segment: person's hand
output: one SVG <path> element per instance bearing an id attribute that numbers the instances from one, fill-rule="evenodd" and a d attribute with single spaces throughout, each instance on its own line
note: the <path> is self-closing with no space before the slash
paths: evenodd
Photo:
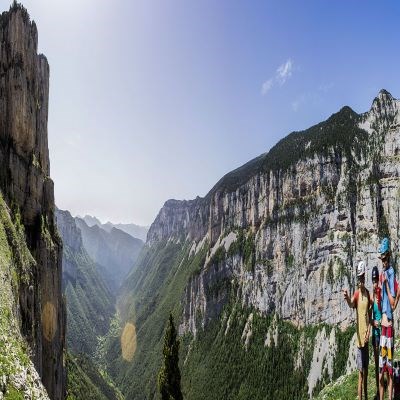
<path id="1" fill-rule="evenodd" d="M 344 298 L 347 302 L 349 299 L 349 295 L 347 290 L 345 289 L 342 290 Z"/>
<path id="2" fill-rule="evenodd" d="M 369 336 L 370 336 L 369 332 L 367 331 L 364 338 L 364 345 L 367 344 L 368 344 L 369 340 Z"/>
<path id="3" fill-rule="evenodd" d="M 379 328 L 379 322 L 376 320 L 374 320 L 373 323 L 374 327 Z"/>

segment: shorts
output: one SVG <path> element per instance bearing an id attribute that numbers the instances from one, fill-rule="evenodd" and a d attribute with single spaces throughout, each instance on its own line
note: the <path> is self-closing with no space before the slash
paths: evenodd
<path id="1" fill-rule="evenodd" d="M 365 346 L 360 348 L 358 346 L 357 349 L 357 368 L 360 372 L 361 371 L 368 368 L 369 360 L 369 347 L 367 343 Z"/>
<path id="2" fill-rule="evenodd" d="M 394 349 L 394 331 L 392 326 L 387 327 L 383 326 L 382 327 L 381 337 L 380 341 L 379 368 L 380 373 L 387 371 L 391 375 L 393 375 L 393 370 L 392 365 Z"/>

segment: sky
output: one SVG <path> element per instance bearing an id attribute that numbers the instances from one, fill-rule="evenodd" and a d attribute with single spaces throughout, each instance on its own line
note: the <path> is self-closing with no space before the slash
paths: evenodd
<path id="1" fill-rule="evenodd" d="M 305 129 L 325 119 L 346 104 L 358 112 L 366 112 L 380 89 L 385 88 L 395 97 L 400 97 L 399 63 L 400 1 L 322 1 L 142 0 L 24 0 L 24 5 L 37 25 L 39 33 L 39 51 L 45 54 L 50 64 L 49 145 L 52 177 L 55 183 L 56 204 L 59 208 L 70 210 L 73 215 L 94 215 L 104 222 L 109 221 L 150 225 L 165 201 L 171 198 L 190 199 L 205 195 L 222 176 L 269 149 L 291 131 Z M 11 2 L 0 0 L 1 10 L 7 10 Z"/>

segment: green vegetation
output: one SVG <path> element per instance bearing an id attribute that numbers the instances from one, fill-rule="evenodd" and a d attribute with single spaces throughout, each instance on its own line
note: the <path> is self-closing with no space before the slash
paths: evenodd
<path id="1" fill-rule="evenodd" d="M 290 253 L 287 253 L 285 260 L 285 265 L 287 270 L 291 270 L 293 268 L 294 264 L 294 255 Z"/>
<path id="2" fill-rule="evenodd" d="M 163 357 L 163 365 L 158 375 L 158 385 L 162 400 L 182 400 L 181 383 L 181 376 L 179 368 L 179 340 L 177 337 L 177 333 L 175 328 L 172 314 L 170 314 L 164 338 Z"/>
<path id="3" fill-rule="evenodd" d="M 105 283 L 98 272 L 96 266 L 82 247 L 77 251 L 73 251 L 68 245 L 64 243 L 63 250 L 63 263 L 64 267 L 72 268 L 76 271 L 74 278 L 67 278 L 65 284 L 65 293 L 67 301 L 67 343 L 69 350 L 77 354 L 83 353 L 93 357 L 96 351 L 99 336 L 105 335 L 108 331 L 111 318 L 115 312 L 114 303 L 114 299 Z"/>
<path id="4" fill-rule="evenodd" d="M 316 154 L 320 156 L 329 156 L 333 147 L 337 156 L 346 156 L 347 159 L 359 158 L 367 152 L 370 146 L 368 133 L 358 127 L 360 116 L 349 107 L 343 107 L 340 111 L 334 114 L 325 121 L 318 124 L 306 130 L 297 132 L 293 132 L 277 143 L 269 152 L 258 157 L 226 175 L 212 188 L 207 197 L 212 196 L 217 190 L 224 191 L 231 191 L 243 184 L 258 173 L 262 172 L 284 170 L 290 170 L 298 160 L 303 160 Z M 328 198 L 333 198 L 333 188 L 327 188 L 326 193 Z"/>
<path id="5" fill-rule="evenodd" d="M 0 377 L 5 380 L 5 388 L 4 399 L 17 400 L 26 398 L 27 392 L 17 389 L 18 385 L 15 385 L 17 375 L 26 374 L 25 390 L 29 391 L 34 386 L 38 387 L 38 383 L 34 382 L 33 367 L 29 357 L 30 350 L 26 342 L 21 335 L 17 311 L 19 286 L 20 283 L 29 284 L 35 262 L 26 245 L 23 226 L 21 222 L 19 213 L 15 210 L 13 215 L 4 201 L 0 192 L 0 317 Z"/>
<path id="6" fill-rule="evenodd" d="M 350 374 L 341 376 L 338 380 L 327 385 L 322 390 L 316 398 L 316 400 L 335 400 L 339 399 L 344 400 L 353 400 L 357 398 L 358 372 L 358 370 Z M 368 374 L 368 398 L 373 399 L 373 397 L 376 393 L 376 389 L 374 376 L 374 368 L 373 363 L 370 363 Z"/>
<path id="7" fill-rule="evenodd" d="M 333 266 L 333 262 L 331 259 L 328 264 L 327 274 L 326 275 L 326 279 L 328 284 L 331 285 L 334 283 L 334 277 Z"/>
<path id="8" fill-rule="evenodd" d="M 339 330 L 336 330 L 336 341 L 338 345 L 336 356 L 334 361 L 333 372 L 333 379 L 336 379 L 345 373 L 348 354 L 349 349 L 351 340 L 355 332 L 355 326 L 350 326 L 347 330 L 343 331 Z"/>
<path id="9" fill-rule="evenodd" d="M 291 324 L 236 304 L 232 296 L 238 290 L 233 290 L 231 279 L 227 277 L 204 285 L 205 295 L 210 299 L 227 293 L 231 303 L 221 310 L 222 318 L 206 319 L 206 328 L 201 327 L 204 316 L 197 309 L 194 320 L 197 328 L 196 338 L 187 332 L 181 339 L 179 360 L 182 373 L 182 397 L 197 400 L 213 398 L 218 399 L 245 399 L 284 398 L 303 399 L 308 398 L 308 388 L 307 377 L 310 369 L 314 346 L 315 335 L 322 326 L 315 326 L 298 329 Z M 119 317 L 113 321 L 111 331 L 101 342 L 101 362 L 127 398 L 144 399 L 158 399 L 156 379 L 161 366 L 160 355 L 163 347 L 164 322 L 171 310 L 175 319 L 182 315 L 182 298 L 188 285 L 197 285 L 198 273 L 204 265 L 208 244 L 197 254 L 189 256 L 190 244 L 169 240 L 142 251 L 137 267 L 128 278 L 124 287 L 124 293 L 118 305 Z M 217 249 L 212 258 L 214 267 L 226 257 L 241 257 L 250 264 L 255 256 L 254 235 L 238 229 L 237 238 L 226 254 L 224 248 Z M 344 374 L 347 359 L 349 342 L 354 330 L 341 332 L 336 328 L 325 325 L 326 330 L 336 329 L 339 349 L 334 360 L 334 377 Z M 126 323 L 132 323 L 136 329 L 137 348 L 132 360 L 124 359 L 121 351 L 122 331 Z M 268 331 L 274 332 L 275 326 L 278 332 L 278 342 L 266 347 L 265 342 Z M 332 283 L 335 279 L 333 258 L 325 271 Z M 251 311 L 253 316 L 249 335 L 242 336 Z M 288 252 L 285 260 L 290 269 L 294 266 L 294 256 Z M 325 377 L 316 385 L 316 394 L 329 379 Z M 294 369 L 298 362 L 302 367 Z M 286 371 L 292 371 L 289 378 Z"/>
<path id="10" fill-rule="evenodd" d="M 347 277 L 347 281 L 350 282 L 351 279 L 350 272 L 346 267 L 342 259 L 338 257 L 335 257 L 335 263 L 337 266 L 337 274 L 335 277 L 335 281 L 338 281 L 342 283 L 344 278 Z"/>
<path id="11" fill-rule="evenodd" d="M 44 240 L 46 244 L 46 247 L 52 251 L 55 249 L 56 245 L 53 240 L 54 236 L 50 227 L 49 220 L 48 222 L 47 216 L 43 215 L 41 215 L 41 235 Z"/>
<path id="12" fill-rule="evenodd" d="M 242 258 L 243 264 L 245 269 L 250 272 L 254 271 L 256 260 L 255 237 L 253 232 L 248 232 L 238 227 L 236 240 L 232 243 L 227 254 L 230 258 L 239 254 Z"/>
<path id="13" fill-rule="evenodd" d="M 323 185 L 321 185 L 321 191 L 325 197 L 328 203 L 334 203 L 336 194 L 336 189 L 331 183 L 327 183 Z"/>
<path id="14" fill-rule="evenodd" d="M 218 248 L 212 256 L 209 261 L 208 264 L 209 265 L 217 264 L 221 262 L 226 258 L 226 253 L 225 248 L 226 247 L 222 246 Z"/>
<path id="15" fill-rule="evenodd" d="M 243 252 L 243 259 L 245 267 L 248 271 L 254 271 L 255 263 L 255 243 L 254 236 L 253 232 L 250 232 L 247 236 L 244 243 Z"/>
<path id="16" fill-rule="evenodd" d="M 207 242 L 198 253 L 189 257 L 190 244 L 170 240 L 159 243 L 151 248 L 145 247 L 137 263 L 137 267 L 127 279 L 123 289 L 123 294 L 118 305 L 120 320 L 119 326 L 111 332 L 102 344 L 102 360 L 110 375 L 119 386 L 126 397 L 139 400 L 152 398 L 156 395 L 157 385 L 157 373 L 161 366 L 161 360 L 159 356 L 162 352 L 163 345 L 164 325 L 172 309 L 172 314 L 176 319 L 182 315 L 181 299 L 188 281 L 196 278 L 195 272 L 203 267 L 208 247 Z M 136 328 L 137 349 L 132 360 L 127 360 L 122 357 L 121 350 L 121 332 L 126 323 L 132 323 Z"/>
<path id="17" fill-rule="evenodd" d="M 24 393 L 21 391 L 12 386 L 8 385 L 7 390 L 4 397 L 4 400 L 24 400 Z"/>
<path id="18" fill-rule="evenodd" d="M 122 400 L 123 397 L 110 381 L 105 373 L 100 373 L 88 356 L 82 355 L 76 356 L 69 354 L 67 356 L 67 400 Z"/>
<path id="19" fill-rule="evenodd" d="M 182 339 L 183 344 L 180 359 L 185 360 L 182 364 L 182 387 L 184 398 L 200 400 L 217 399 L 261 399 L 271 398 L 286 399 L 308 399 L 308 386 L 307 377 L 310 369 L 315 343 L 316 332 L 323 326 L 312 326 L 298 329 L 291 324 L 269 316 L 264 316 L 256 311 L 243 308 L 239 305 L 231 305 L 226 308 L 220 321 L 214 319 L 205 330 L 200 330 L 195 339 L 188 333 Z M 336 329 L 336 334 L 339 341 L 339 348 L 335 359 L 334 374 L 344 374 L 346 363 L 342 361 L 347 359 L 349 341 L 355 330 L 349 330 L 342 333 L 336 328 L 324 325 L 329 335 L 331 329 Z M 251 326 L 252 333 L 247 347 L 244 342 L 243 331 L 251 311 L 254 317 Z M 275 329 L 278 331 L 276 344 L 273 338 L 269 347 L 264 342 L 269 331 L 272 337 Z M 296 363 L 300 360 L 301 367 L 296 368 Z M 227 329 L 228 315 L 230 323 Z"/>
<path id="20" fill-rule="evenodd" d="M 390 234 L 388 225 L 386 217 L 383 211 L 383 209 L 380 216 L 380 218 L 378 218 L 378 234 L 379 238 L 383 239 L 385 237 L 389 237 L 390 239 Z"/>

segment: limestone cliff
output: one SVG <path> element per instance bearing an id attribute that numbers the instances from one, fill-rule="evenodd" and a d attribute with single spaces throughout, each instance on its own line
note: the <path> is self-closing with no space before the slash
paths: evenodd
<path id="1" fill-rule="evenodd" d="M 204 391 L 215 398 L 235 397 L 238 392 L 244 398 L 265 398 L 265 395 L 302 398 L 312 397 L 329 381 L 355 368 L 354 312 L 344 302 L 341 288 L 355 289 L 355 267 L 361 258 L 367 263 L 367 287 L 371 288 L 371 268 L 379 264 L 377 249 L 380 238 L 390 236 L 393 246 L 393 262 L 397 265 L 400 224 L 400 102 L 383 89 L 373 101 L 370 111 L 359 114 L 347 106 L 324 121 L 304 131 L 290 133 L 269 151 L 223 177 L 205 197 L 187 201 L 167 200 L 151 227 L 136 268 L 126 280 L 119 305 L 123 322 L 135 323 L 138 343 L 136 354 L 128 368 L 116 376 L 127 395 L 140 399 L 156 398 L 152 376 L 158 368 L 158 359 L 148 352 L 162 347 L 161 329 L 171 309 L 180 323 L 179 331 L 185 346 L 182 355 L 185 365 L 182 377 L 183 389 L 189 398 L 202 399 Z M 142 373 L 140 365 L 149 365 L 145 380 L 135 379 Z M 282 372 L 293 369 L 295 373 L 281 383 Z M 109 352 L 114 364 L 119 367 L 118 353 Z M 270 376 L 263 384 L 254 377 Z M 207 383 L 206 392 L 200 382 Z M 249 367 L 253 374 L 245 375 Z M 396 324 L 400 320 L 397 309 Z"/>
<path id="2" fill-rule="evenodd" d="M 365 258 L 369 275 L 373 266 L 378 264 L 376 253 L 379 238 L 388 233 L 396 247 L 399 239 L 400 151 L 400 102 L 383 89 L 374 100 L 371 109 L 363 114 L 357 114 L 347 106 L 323 122 L 303 132 L 294 132 L 280 142 L 270 151 L 222 178 L 206 197 L 190 201 L 167 201 L 149 230 L 148 241 L 150 245 L 167 238 L 179 238 L 192 242 L 193 250 L 207 240 L 210 244 L 209 255 L 200 274 L 191 279 L 186 289 L 181 333 L 187 330 L 195 331 L 195 314 L 201 312 L 203 326 L 208 322 L 219 299 L 207 296 L 207 287 L 216 280 L 228 279 L 238 281 L 238 292 L 243 303 L 266 313 L 274 312 L 298 325 L 322 323 L 338 324 L 345 328 L 352 319 L 352 313 L 342 300 L 341 288 L 355 286 L 355 263 Z M 224 249 L 223 262 L 212 262 L 212 255 L 224 245 L 223 240 L 230 233 L 236 236 Z M 249 243 L 249 257 L 239 257 L 239 246 L 235 244 L 240 235 L 242 244 Z"/>
<path id="3" fill-rule="evenodd" d="M 65 394 L 65 375 L 63 363 L 65 328 L 65 316 L 61 288 L 61 256 L 62 244 L 57 232 L 54 217 L 54 190 L 50 172 L 47 131 L 49 82 L 49 66 L 45 56 L 37 54 L 38 34 L 36 26 L 22 6 L 14 2 L 8 12 L 3 12 L 0 19 L 0 190 L 11 213 L 23 226 L 27 246 L 34 260 L 27 275 L 28 279 L 19 279 L 17 288 L 19 296 L 18 315 L 21 332 L 30 346 L 32 360 L 51 399 L 63 399 Z"/>

